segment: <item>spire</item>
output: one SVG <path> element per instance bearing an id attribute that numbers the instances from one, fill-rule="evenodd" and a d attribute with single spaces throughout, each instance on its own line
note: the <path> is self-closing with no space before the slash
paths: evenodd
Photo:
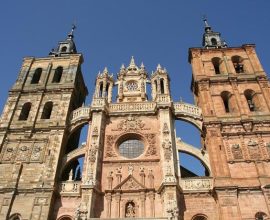
<path id="1" fill-rule="evenodd" d="M 208 49 L 212 48 L 226 48 L 227 46 L 226 42 L 221 38 L 221 34 L 218 32 L 214 32 L 211 27 L 208 23 L 206 15 L 205 17 L 204 15 L 203 19 L 205 27 L 205 33 L 203 35 L 203 39 L 202 46 Z"/>
<path id="2" fill-rule="evenodd" d="M 68 38 L 71 39 L 75 38 L 74 37 L 74 31 L 76 28 L 76 27 L 73 23 L 72 28 L 69 34 L 68 33 Z"/>
<path id="3" fill-rule="evenodd" d="M 142 61 L 140 68 L 143 69 L 145 69 L 145 67 Z"/>
<path id="4" fill-rule="evenodd" d="M 162 70 L 162 68 L 160 64 L 158 64 L 157 67 L 156 71 L 157 70 L 158 71 Z"/>
<path id="5" fill-rule="evenodd" d="M 205 16 L 204 14 L 203 19 L 205 26 L 205 32 L 210 32 L 211 30 L 211 26 L 208 24 L 206 14 Z"/>

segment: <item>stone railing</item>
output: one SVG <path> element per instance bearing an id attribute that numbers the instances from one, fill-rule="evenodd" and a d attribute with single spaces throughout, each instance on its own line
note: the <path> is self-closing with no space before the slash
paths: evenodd
<path id="1" fill-rule="evenodd" d="M 77 121 L 81 119 L 88 119 L 90 116 L 90 107 L 81 107 L 79 108 L 74 110 L 71 115 L 71 123 L 75 121 Z"/>
<path id="2" fill-rule="evenodd" d="M 210 190 L 214 187 L 213 186 L 212 178 L 182 178 L 180 181 L 180 185 L 183 190 L 196 191 L 201 191 Z"/>
<path id="3" fill-rule="evenodd" d="M 179 114 L 190 115 L 194 116 L 198 118 L 201 118 L 201 114 L 202 112 L 200 108 L 194 105 L 182 102 L 178 102 L 174 103 L 174 106 L 175 114 Z"/>
<path id="4" fill-rule="evenodd" d="M 152 102 L 140 102 L 136 103 L 123 103 L 111 104 L 109 105 L 109 109 L 110 113 L 114 113 L 131 112 L 141 112 L 150 111 L 154 111 L 156 107 L 156 103 Z"/>
<path id="5" fill-rule="evenodd" d="M 160 94 L 158 95 L 157 96 L 156 102 L 157 101 L 159 103 L 170 103 L 171 101 L 170 96 L 168 95 Z"/>
<path id="6" fill-rule="evenodd" d="M 64 181 L 60 183 L 60 192 L 62 195 L 71 196 L 78 196 L 80 194 L 81 182 L 82 181 L 78 181 L 68 180 L 69 181 Z"/>
<path id="7" fill-rule="evenodd" d="M 93 107 L 103 107 L 107 104 L 107 100 L 104 98 L 93 98 L 91 105 Z"/>

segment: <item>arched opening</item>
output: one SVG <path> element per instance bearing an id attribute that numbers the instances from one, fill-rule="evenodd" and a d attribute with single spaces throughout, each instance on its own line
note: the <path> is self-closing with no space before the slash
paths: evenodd
<path id="1" fill-rule="evenodd" d="M 184 152 L 179 151 L 180 166 L 181 178 L 200 177 L 206 176 L 210 176 L 209 169 L 208 171 L 207 167 L 202 163 L 203 162 L 194 156 Z"/>
<path id="2" fill-rule="evenodd" d="M 212 63 L 214 68 L 215 74 L 220 74 L 221 73 L 220 68 L 221 59 L 217 57 L 213 57 L 215 58 L 212 58 Z"/>
<path id="3" fill-rule="evenodd" d="M 239 56 L 233 56 L 231 59 L 234 66 L 235 72 L 238 73 L 242 73 L 244 72 L 244 68 L 243 59 Z"/>
<path id="4" fill-rule="evenodd" d="M 136 212 L 135 203 L 132 201 L 130 201 L 126 203 L 125 208 L 125 217 L 129 218 L 133 218 L 136 217 Z"/>
<path id="5" fill-rule="evenodd" d="M 108 97 L 109 91 L 109 85 L 111 84 L 107 83 L 106 85 L 105 96 Z"/>
<path id="6" fill-rule="evenodd" d="M 67 47 L 65 46 L 64 45 L 61 49 L 61 52 L 66 52 L 67 51 Z"/>
<path id="7" fill-rule="evenodd" d="M 214 47 L 215 46 L 217 45 L 217 39 L 215 38 L 211 38 L 211 43 Z"/>
<path id="8" fill-rule="evenodd" d="M 43 109 L 42 116 L 41 114 L 41 119 L 50 119 L 53 107 L 53 102 L 49 101 L 51 102 L 46 102 Z"/>
<path id="9" fill-rule="evenodd" d="M 263 212 L 257 212 L 255 215 L 255 219 L 258 220 L 263 220 L 267 219 L 267 215 Z"/>
<path id="10" fill-rule="evenodd" d="M 160 79 L 160 90 L 161 94 L 164 94 L 164 90 L 165 92 L 164 87 L 164 79 Z"/>
<path id="11" fill-rule="evenodd" d="M 56 68 L 54 74 L 53 78 L 52 83 L 59 83 L 61 80 L 62 75 L 63 71 L 63 67 L 61 66 L 60 66 Z"/>
<path id="12" fill-rule="evenodd" d="M 22 219 L 20 214 L 16 213 L 14 214 L 13 214 L 7 219 L 12 220 L 21 220 Z"/>
<path id="13" fill-rule="evenodd" d="M 103 82 L 101 82 L 99 88 L 99 97 L 103 97 Z"/>
<path id="14" fill-rule="evenodd" d="M 255 91 L 248 89 L 249 90 L 245 90 L 244 93 L 247 103 L 248 107 L 251 112 L 255 111 L 259 111 L 260 109 L 260 103 L 259 99 L 258 94 L 255 93 Z"/>
<path id="15" fill-rule="evenodd" d="M 38 84 L 41 76 L 42 70 L 42 68 L 37 68 L 34 73 L 31 81 L 31 84 Z"/>
<path id="16" fill-rule="evenodd" d="M 60 218 L 57 219 L 60 220 L 72 220 L 74 219 L 70 216 L 64 215 L 65 216 L 61 216 Z"/>
<path id="17" fill-rule="evenodd" d="M 61 180 L 62 181 L 81 181 L 82 176 L 82 172 L 84 160 L 84 155 L 80 155 L 79 157 L 75 158 L 67 164 L 62 173 Z"/>
<path id="18" fill-rule="evenodd" d="M 25 103 L 22 107 L 22 108 L 21 112 L 19 116 L 19 120 L 27 120 L 31 109 L 31 104 L 32 103 L 29 102 Z"/>
<path id="19" fill-rule="evenodd" d="M 234 108 L 232 102 L 232 95 L 231 93 L 227 91 L 223 91 L 221 94 L 221 96 L 223 103 L 224 109 L 226 113 L 234 112 L 235 109 Z"/>
<path id="20" fill-rule="evenodd" d="M 192 219 L 193 220 L 207 220 L 207 217 L 206 216 L 202 214 L 197 214 L 199 215 L 195 215 Z"/>

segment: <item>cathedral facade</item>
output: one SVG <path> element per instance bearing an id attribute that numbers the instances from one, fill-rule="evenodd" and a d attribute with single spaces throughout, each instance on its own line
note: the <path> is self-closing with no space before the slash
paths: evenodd
<path id="1" fill-rule="evenodd" d="M 137 66 L 133 57 L 127 66 L 122 65 L 115 79 L 106 68 L 97 75 L 91 104 L 87 106 L 83 104 L 88 93 L 81 70 L 83 55 L 78 53 L 74 41 L 73 28 L 66 40 L 59 42 L 58 47 L 43 58 L 25 57 L 17 79 L 11 89 L 1 117 L 0 132 L 0 219 L 13 220 L 79 220 L 102 219 L 132 219 L 211 220 L 270 219 L 270 97 L 269 82 L 258 58 L 253 44 L 246 44 L 239 47 L 228 47 L 218 32 L 214 32 L 205 19 L 205 30 L 202 47 L 189 49 L 189 59 L 192 69 L 192 79 L 191 86 L 196 105 L 172 100 L 170 92 L 170 78 L 167 70 L 160 65 L 149 75 L 143 64 Z M 176 136 L 175 127 L 176 120 L 185 121 L 195 126 L 201 133 L 201 150 L 184 142 Z M 199 177 L 181 165 L 178 152 L 184 152 L 198 158 L 205 167 L 205 176 Z M 89 125 L 86 141 L 79 145 L 81 127 Z M 151 84 L 151 94 L 147 94 L 147 84 Z M 117 98 L 113 101 L 113 90 L 117 90 Z"/>

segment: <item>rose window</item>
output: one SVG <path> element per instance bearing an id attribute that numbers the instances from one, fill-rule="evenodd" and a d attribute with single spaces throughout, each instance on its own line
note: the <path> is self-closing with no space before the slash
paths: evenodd
<path id="1" fill-rule="evenodd" d="M 137 139 L 130 139 L 123 141 L 119 146 L 119 152 L 121 156 L 132 159 L 135 158 L 139 157 L 143 152 L 144 150 L 144 146 L 143 142 Z"/>

